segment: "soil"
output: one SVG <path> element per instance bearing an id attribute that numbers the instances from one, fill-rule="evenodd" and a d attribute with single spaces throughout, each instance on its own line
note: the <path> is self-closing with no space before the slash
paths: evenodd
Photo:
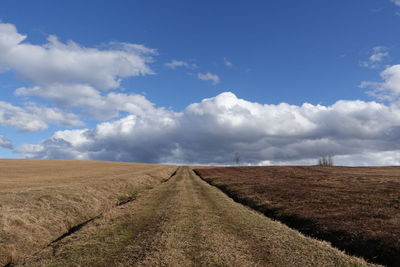
<path id="1" fill-rule="evenodd" d="M 196 171 L 203 179 L 219 188 L 237 201 L 253 208 L 263 213 L 269 217 L 280 221 L 291 227 L 307 235 L 331 242 L 335 246 L 351 254 L 363 257 L 373 262 L 393 266 L 400 266 L 400 167 L 352 167 L 286 166 L 284 167 L 231 167 L 198 169 Z"/>

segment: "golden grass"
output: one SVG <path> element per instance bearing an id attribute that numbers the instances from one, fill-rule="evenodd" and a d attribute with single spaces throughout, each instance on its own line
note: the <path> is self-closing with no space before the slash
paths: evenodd
<path id="1" fill-rule="evenodd" d="M 164 181 L 176 170 L 176 166 L 111 162 L 89 161 L 40 160 L 0 160 L 0 266 L 30 254 L 42 248 L 74 226 L 109 210 L 117 204 L 134 198 L 136 194 L 151 188 Z"/>
<path id="2" fill-rule="evenodd" d="M 348 256 L 325 243 L 307 237 L 244 206 L 233 201 L 218 189 L 209 185 L 198 177 L 187 167 L 179 168 L 177 174 L 168 181 L 150 190 L 143 191 L 135 201 L 107 212 L 104 216 L 85 226 L 79 231 L 24 261 L 17 264 L 27 266 L 242 266 L 369 266 L 363 259 Z"/>

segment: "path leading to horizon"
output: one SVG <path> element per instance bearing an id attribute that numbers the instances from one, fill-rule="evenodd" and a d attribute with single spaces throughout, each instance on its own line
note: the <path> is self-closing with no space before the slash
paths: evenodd
<path id="1" fill-rule="evenodd" d="M 118 207 L 85 225 L 74 233 L 52 244 L 35 255 L 14 265 L 37 266 L 350 266 L 364 266 L 365 262 L 360 259 L 348 256 L 325 243 L 307 237 L 242 205 L 235 202 L 218 189 L 208 184 L 197 176 L 189 167 L 179 167 L 177 174 L 164 183 L 142 193 L 133 201 Z"/>

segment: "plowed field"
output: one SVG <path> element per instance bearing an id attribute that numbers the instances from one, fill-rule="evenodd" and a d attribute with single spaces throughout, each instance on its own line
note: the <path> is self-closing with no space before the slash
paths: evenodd
<path id="1" fill-rule="evenodd" d="M 352 254 L 361 256 L 375 262 L 386 264 L 392 266 L 400 266 L 400 167 L 318 167 L 234 167 L 201 169 L 197 171 L 205 180 L 221 189 L 234 199 L 264 213 L 268 216 L 278 220 L 308 235 L 332 242 L 333 245 Z"/>

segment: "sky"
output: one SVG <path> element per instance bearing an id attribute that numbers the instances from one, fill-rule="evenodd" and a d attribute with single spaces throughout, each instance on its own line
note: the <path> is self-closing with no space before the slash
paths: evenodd
<path id="1" fill-rule="evenodd" d="M 243 165 L 315 164 L 320 156 L 331 155 L 336 165 L 400 165 L 400 37 L 400 0 L 353 0 L 323 1 L 319 0 L 189 1 L 185 0 L 101 1 L 2 0 L 0 4 L 0 158 L 34 158 L 104 160 L 160 163 L 234 165 L 235 154 L 239 153 Z"/>

